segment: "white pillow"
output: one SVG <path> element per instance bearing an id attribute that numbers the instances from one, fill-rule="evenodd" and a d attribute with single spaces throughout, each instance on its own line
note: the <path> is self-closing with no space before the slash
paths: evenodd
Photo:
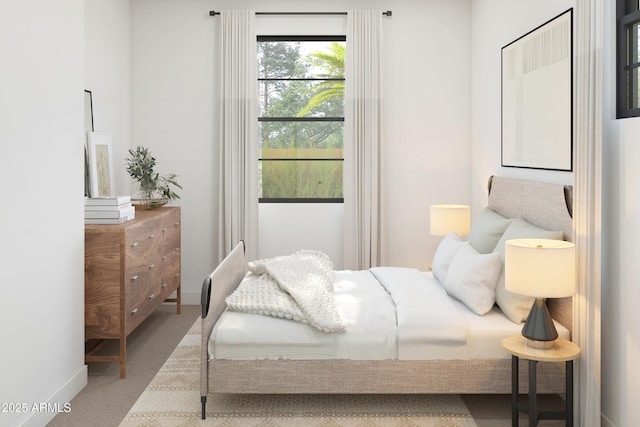
<path id="1" fill-rule="evenodd" d="M 460 237 L 454 232 L 452 232 L 444 237 L 437 249 L 432 264 L 432 271 L 435 278 L 442 284 L 445 284 L 447 273 L 449 271 L 450 265 L 457 251 L 462 247 L 464 243 Z"/>
<path id="2" fill-rule="evenodd" d="M 504 281 L 504 268 L 503 268 L 498 280 L 496 288 L 496 302 L 507 317 L 516 323 L 520 323 L 526 320 L 533 304 L 534 298 L 511 292 L 506 289 Z M 519 217 L 513 221 L 505 231 L 495 248 L 493 252 L 499 254 L 504 264 L 505 242 L 510 239 L 529 238 L 551 239 L 556 240 L 563 240 L 563 231 L 551 231 L 540 228 Z"/>
<path id="3" fill-rule="evenodd" d="M 490 311 L 495 303 L 495 292 L 496 284 L 502 268 L 502 262 L 498 253 L 480 254 L 467 242 L 457 252 L 452 260 L 444 286 L 448 294 L 459 300 L 477 314 L 483 315 Z"/>
<path id="4" fill-rule="evenodd" d="M 509 218 L 506 218 L 487 207 L 485 207 L 473 221 L 469 235 L 468 240 L 472 247 L 480 253 L 491 253 L 500 239 L 504 232 L 513 220 Z"/>

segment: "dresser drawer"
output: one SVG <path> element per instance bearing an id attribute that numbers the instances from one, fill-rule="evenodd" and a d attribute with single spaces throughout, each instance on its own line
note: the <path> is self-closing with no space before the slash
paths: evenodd
<path id="1" fill-rule="evenodd" d="M 154 259 L 158 253 L 161 235 L 161 218 L 153 217 L 131 227 L 126 230 L 124 238 L 125 252 L 127 258 L 127 262 L 131 265 L 136 265 Z"/>
<path id="2" fill-rule="evenodd" d="M 160 274 L 161 298 L 164 300 L 180 286 L 181 276 L 181 259 L 179 251 L 174 251 L 170 254 L 163 257 L 162 265 L 163 267 Z"/>
<path id="3" fill-rule="evenodd" d="M 139 304 L 139 301 L 143 300 L 148 294 L 152 293 L 152 289 L 158 284 L 158 276 L 157 271 L 143 267 L 129 270 L 125 273 L 124 293 L 125 299 L 125 312 L 129 311 Z"/>
<path id="4" fill-rule="evenodd" d="M 176 250 L 180 251 L 181 239 L 181 232 L 180 234 L 181 220 L 180 211 L 175 211 L 170 214 L 163 216 L 161 223 L 160 246 L 159 250 L 161 255 L 166 255 Z"/>
<path id="5" fill-rule="evenodd" d="M 159 284 L 156 284 L 149 288 L 143 293 L 139 294 L 135 300 L 130 301 L 131 305 L 125 310 L 126 326 L 127 334 L 134 330 L 137 326 L 153 312 L 162 301 L 160 298 L 160 288 Z"/>

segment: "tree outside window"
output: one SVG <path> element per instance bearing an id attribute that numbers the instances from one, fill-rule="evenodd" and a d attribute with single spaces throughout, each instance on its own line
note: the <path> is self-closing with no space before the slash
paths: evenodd
<path id="1" fill-rule="evenodd" d="M 258 68 L 260 95 L 260 160 L 261 202 L 343 202 L 342 181 L 344 121 L 344 70 L 345 48 L 344 36 L 326 37 L 262 37 L 258 38 Z"/>

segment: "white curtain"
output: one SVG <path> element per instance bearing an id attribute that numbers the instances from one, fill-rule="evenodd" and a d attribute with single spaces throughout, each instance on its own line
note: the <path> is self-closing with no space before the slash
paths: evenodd
<path id="1" fill-rule="evenodd" d="M 345 69 L 345 113 L 343 185 L 344 199 L 344 250 L 343 268 L 348 269 L 365 269 L 380 264 L 380 181 L 379 174 L 380 164 L 381 122 L 380 118 L 381 104 L 380 70 L 381 66 L 381 37 L 382 11 L 369 11 L 348 11 L 347 26 L 347 51 Z"/>
<path id="2" fill-rule="evenodd" d="M 219 43 L 220 60 L 219 73 L 220 112 L 219 147 L 219 200 L 218 255 L 221 261 L 241 239 L 245 241 L 248 259 L 256 259 L 258 251 L 258 173 L 257 76 L 257 53 L 254 11 L 242 10 L 221 11 L 220 20 Z"/>
<path id="3" fill-rule="evenodd" d="M 576 384 L 577 388 L 575 407 L 576 413 L 575 424 L 582 426 L 600 426 L 601 422 L 601 273 L 601 208 L 602 148 L 603 62 L 602 58 L 604 21 L 603 0 L 578 0 L 576 6 L 576 103 L 576 144 L 574 163 L 575 167 L 574 178 L 575 182 L 574 231 L 578 260 L 577 293 L 573 301 L 573 338 L 581 348 L 581 354 L 577 362 Z"/>

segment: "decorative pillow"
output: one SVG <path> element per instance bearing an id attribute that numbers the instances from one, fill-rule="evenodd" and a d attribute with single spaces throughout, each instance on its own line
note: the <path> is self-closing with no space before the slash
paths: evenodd
<path id="1" fill-rule="evenodd" d="M 534 300 L 534 298 L 510 292 L 506 290 L 504 280 L 504 265 L 503 267 L 496 288 L 496 302 L 507 317 L 516 323 L 520 323 L 526 320 Z M 520 218 L 514 220 L 505 231 L 495 248 L 494 252 L 499 253 L 503 264 L 505 257 L 505 242 L 510 239 L 527 238 L 537 238 L 546 239 L 563 240 L 563 232 L 545 230 L 529 223 L 525 220 Z"/>
<path id="2" fill-rule="evenodd" d="M 478 253 L 469 243 L 465 243 L 456 253 L 450 267 L 444 286 L 448 294 L 458 299 L 478 315 L 483 315 L 490 311 L 495 302 L 495 292 L 496 284 L 502 268 L 502 263 L 498 253 L 482 254 Z"/>
<path id="3" fill-rule="evenodd" d="M 451 263 L 457 251 L 461 248 L 464 243 L 460 237 L 454 232 L 452 232 L 444 237 L 437 249 L 432 264 L 432 271 L 435 278 L 440 281 L 441 285 L 445 283 L 447 274 Z"/>
<path id="4" fill-rule="evenodd" d="M 504 232 L 514 219 L 505 218 L 486 206 L 474 220 L 468 237 L 468 241 L 475 250 L 483 254 L 487 254 L 492 252 Z"/>

